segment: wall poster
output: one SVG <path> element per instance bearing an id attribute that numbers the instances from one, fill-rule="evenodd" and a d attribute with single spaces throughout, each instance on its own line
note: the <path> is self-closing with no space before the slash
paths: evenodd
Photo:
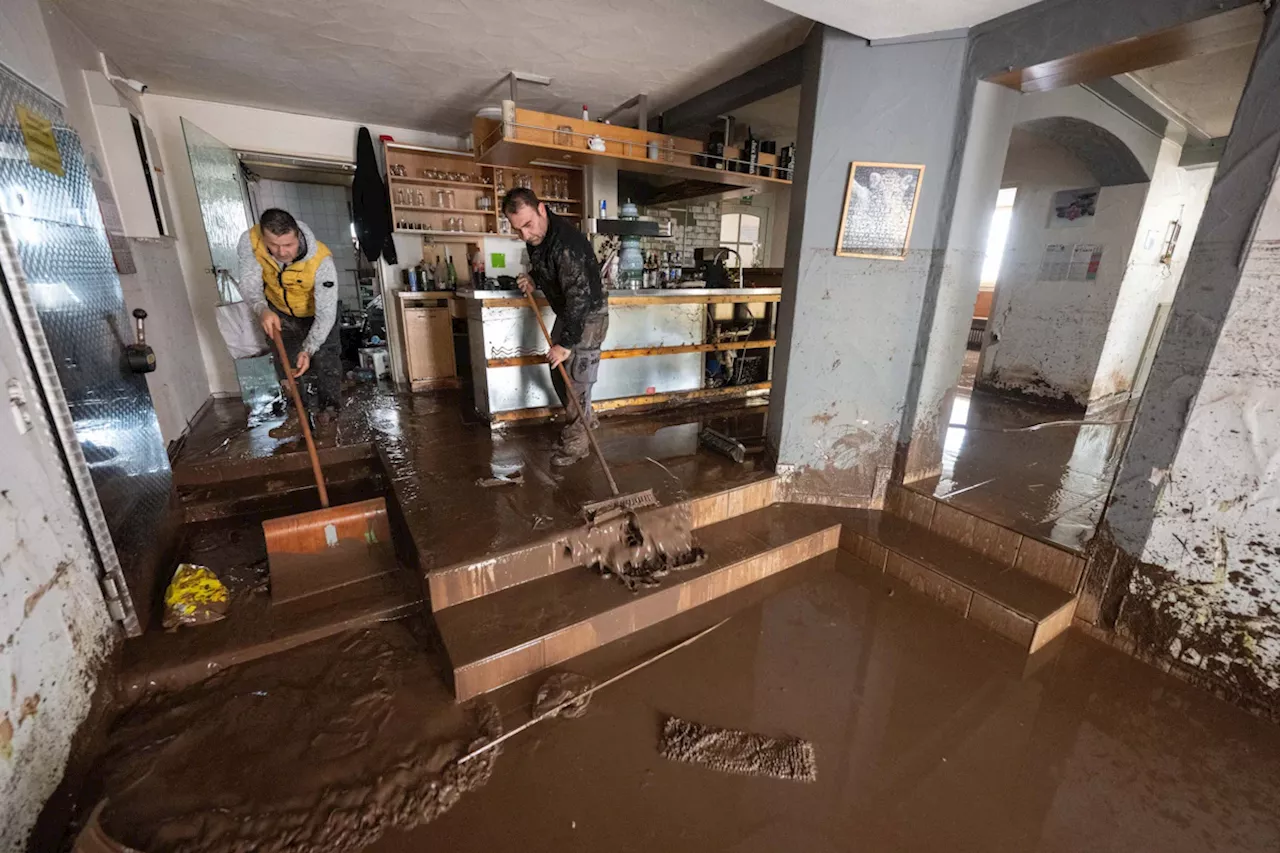
<path id="1" fill-rule="evenodd" d="M 906 257 L 925 165 L 866 162 L 855 161 L 851 163 L 836 250 L 837 256 L 902 260 Z"/>
<path id="2" fill-rule="evenodd" d="M 1049 214 L 1049 227 L 1082 227 L 1094 221 L 1101 187 L 1090 188 L 1065 190 L 1054 193 Z"/>

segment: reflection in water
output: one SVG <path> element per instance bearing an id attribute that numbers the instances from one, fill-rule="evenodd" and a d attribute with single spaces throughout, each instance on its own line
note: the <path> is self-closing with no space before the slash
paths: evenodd
<path id="1" fill-rule="evenodd" d="M 1045 538 L 1071 548 L 1082 548 L 1093 533 L 1113 477 L 1125 425 L 1081 425 L 1070 423 L 1039 427 L 1047 422 L 1080 421 L 1083 416 L 979 391 L 959 390 L 954 398 L 944 442 L 941 475 L 913 486 L 979 515 L 1024 533 Z"/>

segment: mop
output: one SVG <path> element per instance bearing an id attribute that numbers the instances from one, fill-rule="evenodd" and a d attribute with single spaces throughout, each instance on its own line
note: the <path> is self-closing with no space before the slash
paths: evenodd
<path id="1" fill-rule="evenodd" d="M 711 726 L 672 717 L 665 722 L 659 749 L 660 754 L 669 760 L 699 764 L 718 771 L 749 776 L 761 776 L 814 783 L 817 777 L 815 752 L 812 742 L 794 738 L 782 738 Z"/>

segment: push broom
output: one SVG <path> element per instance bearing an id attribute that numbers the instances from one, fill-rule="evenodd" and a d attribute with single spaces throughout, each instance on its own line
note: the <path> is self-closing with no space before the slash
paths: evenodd
<path id="1" fill-rule="evenodd" d="M 584 504 L 581 511 L 588 522 L 602 521 L 628 512 L 659 505 L 652 488 L 624 495 L 620 493 L 619 488 L 587 419 L 587 414 L 583 411 L 563 363 L 557 366 L 567 391 L 568 405 L 577 417 L 583 420 L 587 427 L 587 436 L 591 447 L 603 470 L 612 493 L 611 498 Z M 540 309 L 532 293 L 527 293 L 526 297 L 548 346 L 554 346 L 548 329 L 541 315 Z"/>

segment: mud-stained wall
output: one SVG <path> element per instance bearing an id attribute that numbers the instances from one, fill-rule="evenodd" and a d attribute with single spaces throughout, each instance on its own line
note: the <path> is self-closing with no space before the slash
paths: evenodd
<path id="1" fill-rule="evenodd" d="M 1221 678 L 1280 712 L 1280 336 L 1280 290 L 1280 192 L 1273 189 L 1244 262 L 1242 276 L 1202 385 L 1191 410 L 1182 443 L 1170 469 L 1150 474 L 1160 491 L 1151 533 L 1120 611 L 1119 626 L 1155 651 Z"/>
<path id="2" fill-rule="evenodd" d="M 1147 190 L 1147 184 L 1101 187 L 1095 216 L 1082 218 L 1078 227 L 1053 223 L 1051 213 L 1057 192 L 1096 186 L 1099 180 L 1081 159 L 1049 138 L 1014 127 L 1001 184 L 1017 188 L 1009 233 L 981 357 L 976 387 L 1086 405 L 1128 261 Z M 1068 281 L 1051 279 L 1042 268 L 1048 244 L 1066 245 L 1089 244 L 1102 247 L 1101 261 L 1094 280 Z"/>
<path id="3" fill-rule="evenodd" d="M 0 447 L 5 448 L 0 471 L 0 641 L 0 851 L 21 850 L 45 802 L 62 778 L 75 732 L 88 714 L 99 672 L 116 635 L 97 584 L 95 564 L 22 351 L 16 339 L 7 305 L 0 306 L 0 382 L 5 383 L 6 410 L 0 418 Z"/>
<path id="4" fill-rule="evenodd" d="M 956 127 L 965 44 L 963 38 L 870 47 L 865 40 L 827 27 L 816 27 L 806 47 L 797 177 L 789 221 L 784 291 L 795 295 L 782 303 L 772 406 L 781 413 L 770 418 L 770 441 L 795 498 L 866 504 L 888 478 L 903 416 L 925 284 L 939 238 L 939 223 Z M 922 164 L 926 165 L 907 260 L 898 261 L 835 257 L 834 253 L 850 163 L 855 160 Z"/>
<path id="5" fill-rule="evenodd" d="M 1134 387 L 1134 382 L 1159 306 L 1171 302 L 1179 284 L 1214 174 L 1214 167 L 1187 169 L 1178 167 L 1183 146 L 1167 137 L 1162 143 L 1143 211 L 1089 396 L 1090 406 L 1125 400 Z M 1181 233 L 1172 256 L 1166 264 L 1161 262 L 1171 222 L 1181 222 Z"/>

